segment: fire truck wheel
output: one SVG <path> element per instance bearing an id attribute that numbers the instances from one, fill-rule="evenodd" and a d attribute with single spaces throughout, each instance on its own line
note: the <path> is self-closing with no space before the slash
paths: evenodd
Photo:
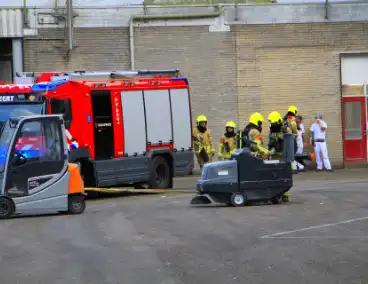
<path id="1" fill-rule="evenodd" d="M 164 189 L 168 188 L 169 185 L 171 180 L 171 175 L 169 165 L 167 161 L 164 157 L 160 156 L 157 156 L 153 158 L 152 162 L 152 166 L 151 179 L 149 185 L 150 188 L 159 189 Z"/>

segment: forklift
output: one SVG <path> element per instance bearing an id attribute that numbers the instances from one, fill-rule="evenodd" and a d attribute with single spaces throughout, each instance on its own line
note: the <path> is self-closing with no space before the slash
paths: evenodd
<path id="1" fill-rule="evenodd" d="M 35 116 L 21 116 L 0 122 L 0 219 L 7 219 L 13 216 L 22 215 L 37 215 L 55 213 L 82 214 L 86 208 L 84 185 L 77 165 L 68 163 L 68 145 L 66 139 L 64 121 L 61 115 L 39 115 Z"/>

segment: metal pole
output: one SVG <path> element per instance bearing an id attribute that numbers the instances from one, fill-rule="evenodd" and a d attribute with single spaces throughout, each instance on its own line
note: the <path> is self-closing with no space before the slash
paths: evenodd
<path id="1" fill-rule="evenodd" d="M 68 32 L 68 49 L 69 51 L 73 50 L 73 11 L 72 0 L 67 0 L 67 8 Z"/>
<path id="2" fill-rule="evenodd" d="M 23 56 L 22 39 L 16 38 L 15 37 L 12 41 L 12 52 L 13 72 L 13 80 L 15 80 L 16 74 L 17 73 L 22 73 L 23 71 Z"/>
<path id="3" fill-rule="evenodd" d="M 328 4 L 329 4 L 328 0 L 325 0 L 325 19 L 328 19 Z"/>

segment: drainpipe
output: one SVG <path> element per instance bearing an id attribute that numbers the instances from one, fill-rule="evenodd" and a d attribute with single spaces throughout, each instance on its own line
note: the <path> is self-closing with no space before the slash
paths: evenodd
<path id="1" fill-rule="evenodd" d="M 235 7 L 234 20 L 234 21 L 238 21 L 239 17 L 238 4 L 238 0 L 235 0 L 235 5 L 234 3 Z"/>
<path id="2" fill-rule="evenodd" d="M 157 20 L 167 20 L 190 19 L 214 18 L 221 16 L 223 12 L 223 7 L 218 6 L 217 4 L 216 9 L 217 11 L 212 13 L 202 14 L 194 14 L 172 15 L 142 15 L 132 16 L 130 19 L 129 23 L 130 43 L 130 52 L 131 70 L 135 70 L 135 59 L 134 46 L 135 48 L 134 39 L 134 22 L 142 21 Z"/>
<path id="3" fill-rule="evenodd" d="M 72 0 L 68 0 L 67 3 L 67 12 L 68 30 L 68 53 L 73 50 L 73 13 Z"/>
<path id="4" fill-rule="evenodd" d="M 27 4 L 27 0 L 24 0 L 23 3 L 23 23 L 24 27 L 28 28 L 29 27 L 28 16 Z"/>
<path id="5" fill-rule="evenodd" d="M 325 0 L 325 19 L 328 19 L 328 4 L 329 4 L 328 0 Z"/>

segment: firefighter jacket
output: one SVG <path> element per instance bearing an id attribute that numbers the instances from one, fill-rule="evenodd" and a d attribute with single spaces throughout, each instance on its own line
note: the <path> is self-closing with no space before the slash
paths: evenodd
<path id="1" fill-rule="evenodd" d="M 269 151 L 263 146 L 263 142 L 260 130 L 261 128 L 258 127 L 252 124 L 250 124 L 245 127 L 243 134 L 243 137 L 247 139 L 250 143 L 245 142 L 244 140 L 245 144 L 243 145 L 248 145 L 248 148 L 249 146 L 251 152 L 266 155 L 268 155 Z"/>
<path id="2" fill-rule="evenodd" d="M 234 135 L 230 136 L 225 134 L 226 135 L 221 136 L 219 144 L 218 153 L 218 157 L 220 158 L 229 159 L 231 158 L 231 154 L 235 152 L 237 149 L 237 140 L 235 132 Z"/>
<path id="3" fill-rule="evenodd" d="M 282 124 L 280 125 L 271 125 L 269 135 L 268 150 L 275 149 L 276 154 L 277 153 L 279 153 L 283 152 L 283 139 Z"/>
<path id="4" fill-rule="evenodd" d="M 193 138 L 193 146 L 194 150 L 197 155 L 204 149 L 206 153 L 210 156 L 213 156 L 215 152 L 213 145 L 211 133 L 209 129 L 207 129 L 203 132 L 202 132 L 197 128 L 199 127 L 194 127 L 192 132 Z"/>
<path id="5" fill-rule="evenodd" d="M 296 121 L 295 116 L 287 116 L 287 118 L 284 123 L 283 132 L 289 134 L 294 134 L 296 138 L 297 137 L 299 133 L 298 134 L 298 129 Z"/>
<path id="6" fill-rule="evenodd" d="M 283 133 L 288 134 L 294 134 L 294 151 L 296 154 L 297 148 L 297 138 L 299 134 L 298 127 L 297 125 L 295 116 L 291 115 L 289 115 L 285 118 L 287 119 L 284 121 L 283 129 Z"/>

